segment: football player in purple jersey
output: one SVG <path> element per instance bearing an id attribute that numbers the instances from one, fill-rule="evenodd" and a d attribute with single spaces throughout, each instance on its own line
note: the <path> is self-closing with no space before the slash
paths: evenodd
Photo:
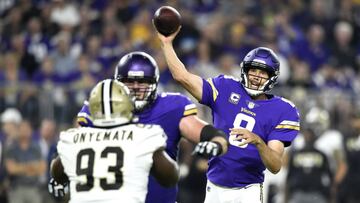
<path id="1" fill-rule="evenodd" d="M 264 47 L 259 47 L 250 51 L 245 57 L 240 65 L 241 71 L 240 78 L 222 75 L 207 80 L 189 72 L 177 56 L 172 44 L 174 38 L 181 29 L 168 37 L 158 34 L 166 60 L 173 77 L 178 82 L 201 103 L 211 107 L 214 126 L 227 134 L 230 145 L 227 153 L 223 156 L 213 157 L 209 160 L 209 167 L 207 173 L 208 179 L 205 203 L 223 203 L 227 202 L 246 203 L 262 203 L 262 184 L 264 180 L 264 170 L 266 169 L 275 174 L 279 172 L 283 162 L 282 158 L 285 146 L 289 146 L 298 133 L 300 127 L 299 122 L 299 114 L 294 104 L 287 99 L 267 93 L 275 86 L 279 73 L 280 66 L 278 58 L 272 50 Z"/>
<path id="2" fill-rule="evenodd" d="M 159 77 L 159 72 L 157 64 L 151 56 L 143 52 L 132 52 L 122 57 L 116 67 L 115 71 L 114 78 L 124 83 L 136 97 L 135 106 L 135 114 L 138 118 L 139 123 L 160 125 L 164 130 L 168 138 L 167 141 L 166 151 L 173 160 L 177 160 L 179 140 L 182 136 L 194 143 L 198 143 L 194 151 L 198 154 L 205 157 L 222 155 L 227 152 L 228 144 L 226 136 L 222 131 L 216 129 L 212 126 L 201 120 L 196 116 L 197 112 L 196 105 L 190 101 L 187 97 L 178 93 L 158 93 L 157 88 Z M 146 199 L 146 203 L 172 203 L 176 202 L 177 186 L 166 188 L 160 185 L 153 176 L 149 177 L 148 191 Z M 78 114 L 78 123 L 82 126 L 92 126 L 92 122 L 87 101 Z M 53 180 L 51 187 L 59 186 Z"/>

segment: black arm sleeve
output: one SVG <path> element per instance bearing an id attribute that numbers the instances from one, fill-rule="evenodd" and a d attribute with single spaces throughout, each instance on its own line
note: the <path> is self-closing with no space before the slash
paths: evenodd
<path id="1" fill-rule="evenodd" d="M 200 141 L 202 142 L 206 141 L 210 141 L 215 137 L 220 136 L 227 140 L 227 136 L 226 135 L 223 131 L 217 129 L 211 125 L 207 125 L 203 127 L 200 134 Z"/>

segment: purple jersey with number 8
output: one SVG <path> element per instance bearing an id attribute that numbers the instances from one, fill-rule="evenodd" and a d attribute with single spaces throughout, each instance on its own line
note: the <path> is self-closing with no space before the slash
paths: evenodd
<path id="1" fill-rule="evenodd" d="M 299 114 L 294 104 L 287 100 L 281 97 L 270 95 L 268 100 L 252 100 L 252 99 L 238 80 L 232 77 L 222 75 L 203 81 L 203 94 L 200 103 L 207 105 L 212 109 L 213 121 L 215 127 L 224 131 L 229 135 L 229 128 L 245 128 L 261 137 L 266 143 L 271 140 L 278 140 L 283 142 L 285 146 L 289 146 L 298 133 L 300 127 L 299 122 Z M 254 144 L 247 144 L 239 147 L 240 141 L 235 141 L 233 136 L 229 136 L 230 145 L 228 151 L 224 156 L 214 157 L 209 161 L 209 168 L 207 174 L 208 180 L 217 185 L 227 187 L 242 187 L 254 183 L 262 183 L 264 180 L 264 173 L 265 167 L 257 149 Z"/>

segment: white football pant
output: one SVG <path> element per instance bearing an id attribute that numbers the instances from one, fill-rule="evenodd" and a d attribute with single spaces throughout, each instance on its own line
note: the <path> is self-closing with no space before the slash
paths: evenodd
<path id="1" fill-rule="evenodd" d="M 206 195 L 204 203 L 263 203 L 262 184 L 257 183 L 253 184 L 240 188 L 227 188 L 219 186 L 214 184 L 209 181 L 207 181 L 206 191 Z"/>

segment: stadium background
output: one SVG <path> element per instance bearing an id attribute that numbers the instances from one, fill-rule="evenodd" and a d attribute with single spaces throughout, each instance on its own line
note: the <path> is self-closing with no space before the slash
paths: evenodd
<path id="1" fill-rule="evenodd" d="M 164 60 L 151 21 L 154 10 L 163 5 L 171 5 L 182 14 L 182 29 L 175 41 L 175 48 L 182 60 L 190 70 L 206 78 L 221 74 L 240 75 L 239 63 L 247 52 L 256 46 L 266 46 L 272 48 L 279 55 L 281 63 L 279 83 L 273 92 L 291 100 L 299 107 L 302 118 L 310 108 L 317 106 L 323 108 L 330 114 L 331 128 L 337 129 L 345 136 L 353 133 L 354 123 L 358 119 L 360 88 L 360 46 L 359 42 L 360 16 L 360 1 L 356 0 L 226 0 L 186 0 L 176 1 L 142 0 L 0 0 L 0 113 L 9 108 L 16 108 L 21 114 L 21 120 L 14 110 L 2 117 L 1 143 L 3 148 L 19 133 L 29 134 L 33 140 L 42 146 L 44 160 L 49 161 L 49 149 L 56 141 L 58 131 L 75 125 L 74 120 L 90 90 L 100 79 L 113 77 L 113 68 L 121 56 L 127 52 L 139 50 L 148 52 L 157 60 L 161 73 L 160 78 L 159 91 L 176 91 L 186 93 L 179 85 L 174 82 Z M 181 156 L 182 162 L 190 168 L 190 175 L 185 173 L 180 185 L 181 202 L 197 202 L 193 198 L 203 198 L 206 165 L 206 161 L 193 157 Z M 5 194 L 5 188 L 12 186 L 1 162 L 1 182 L 0 193 Z M 282 202 L 280 195 L 284 177 L 280 175 L 274 181 L 280 188 L 273 198 L 271 192 L 269 202 Z M 208 109 L 199 104 L 201 118 L 211 122 L 211 116 Z M 39 181 L 38 187 L 46 193 L 46 173 Z M 182 142 L 183 153 L 191 151 L 190 143 Z M 3 128 L 7 123 L 15 123 L 11 131 Z M 24 130 L 18 130 L 18 123 L 22 120 L 30 125 L 20 125 Z"/>

